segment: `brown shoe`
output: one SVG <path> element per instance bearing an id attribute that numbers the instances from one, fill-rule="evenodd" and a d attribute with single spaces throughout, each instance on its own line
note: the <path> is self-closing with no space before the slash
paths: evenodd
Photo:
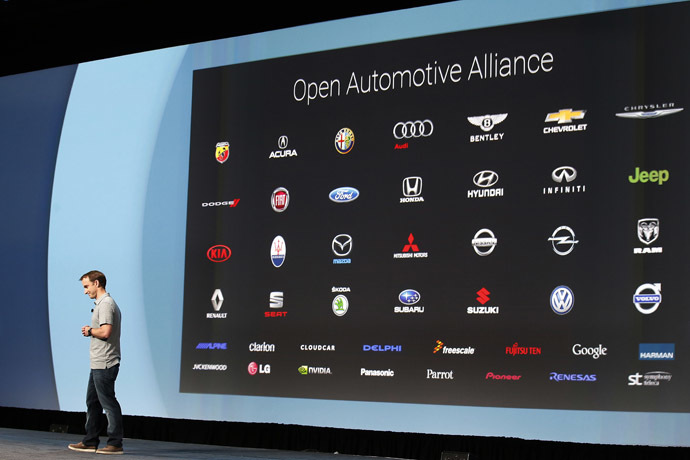
<path id="1" fill-rule="evenodd" d="M 110 445 L 106 445 L 105 447 L 97 450 L 96 451 L 97 454 L 123 454 L 123 448 Z"/>
<path id="2" fill-rule="evenodd" d="M 97 447 L 95 446 L 89 446 L 85 445 L 81 442 L 74 444 L 69 444 L 68 447 L 71 450 L 82 452 L 92 452 L 90 453 L 96 452 Z"/>

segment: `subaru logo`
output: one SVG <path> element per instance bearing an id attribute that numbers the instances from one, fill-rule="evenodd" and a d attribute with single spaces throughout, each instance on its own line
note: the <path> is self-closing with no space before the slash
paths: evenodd
<path id="1" fill-rule="evenodd" d="M 479 187 L 485 188 L 490 187 L 496 184 L 499 178 L 498 174 L 492 171 L 488 170 L 484 170 L 479 172 L 474 175 L 473 180 L 474 184 Z"/>
<path id="2" fill-rule="evenodd" d="M 421 296 L 419 292 L 412 289 L 408 289 L 401 292 L 398 297 L 400 302 L 405 305 L 413 305 L 420 301 Z"/>
<path id="3" fill-rule="evenodd" d="M 350 202 L 356 200 L 359 196 L 359 192 L 357 189 L 350 187 L 341 187 L 331 191 L 329 195 L 330 200 L 337 203 L 343 203 Z"/>

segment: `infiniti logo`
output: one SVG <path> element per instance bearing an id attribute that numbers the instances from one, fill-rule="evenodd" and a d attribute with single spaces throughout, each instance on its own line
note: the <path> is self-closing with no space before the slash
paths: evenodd
<path id="1" fill-rule="evenodd" d="M 285 149 L 288 145 L 288 137 L 285 135 L 281 135 L 283 136 L 280 136 L 278 141 L 278 145 L 280 149 Z"/>
<path id="2" fill-rule="evenodd" d="M 351 252 L 352 248 L 352 237 L 347 234 L 338 234 L 332 241 L 332 249 L 333 253 L 340 257 L 347 256 Z"/>
<path id="3" fill-rule="evenodd" d="M 577 176 L 577 172 L 573 167 L 567 166 L 562 166 L 555 169 L 552 173 L 552 179 L 556 182 L 561 184 L 564 180 L 568 183 L 573 181 Z"/>
<path id="4" fill-rule="evenodd" d="M 424 137 L 428 137 L 433 133 L 434 127 L 432 121 L 427 119 L 423 121 L 419 121 L 398 122 L 393 129 L 393 134 L 396 139 L 404 139 Z"/>
<path id="5" fill-rule="evenodd" d="M 490 187 L 496 184 L 499 178 L 498 174 L 492 171 L 488 170 L 483 170 L 485 171 L 481 171 L 474 175 L 473 180 L 474 184 L 480 187 L 485 188 Z"/>

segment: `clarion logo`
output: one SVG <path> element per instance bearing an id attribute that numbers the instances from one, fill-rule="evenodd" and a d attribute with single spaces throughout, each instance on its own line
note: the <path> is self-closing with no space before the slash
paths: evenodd
<path id="1" fill-rule="evenodd" d="M 219 263 L 226 261 L 230 258 L 232 253 L 229 247 L 224 245 L 214 245 L 207 250 L 207 258 L 213 262 Z"/>
<path id="2" fill-rule="evenodd" d="M 261 343 L 253 342 L 248 347 L 250 352 L 275 352 L 276 348 L 275 344 L 270 344 L 265 342 Z"/>

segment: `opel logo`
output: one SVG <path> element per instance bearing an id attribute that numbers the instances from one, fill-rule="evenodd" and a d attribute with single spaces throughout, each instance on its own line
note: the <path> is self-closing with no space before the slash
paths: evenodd
<path id="1" fill-rule="evenodd" d="M 563 166 L 555 169 L 552 173 L 552 178 L 556 183 L 561 183 L 565 180 L 568 183 L 573 181 L 577 177 L 577 173 L 575 169 L 569 166 Z"/>
<path id="2" fill-rule="evenodd" d="M 284 149 L 287 147 L 288 143 L 288 137 L 285 135 L 281 135 L 283 136 L 280 136 L 278 141 L 278 145 L 280 149 Z"/>
<path id="3" fill-rule="evenodd" d="M 332 241 L 332 250 L 336 255 L 340 257 L 347 256 L 351 252 L 352 248 L 352 237 L 347 234 L 338 234 Z"/>
<path id="4" fill-rule="evenodd" d="M 393 134 L 396 139 L 407 139 L 412 138 L 427 137 L 432 134 L 434 129 L 433 124 L 429 119 L 422 121 L 418 121 L 398 122 L 393 129 Z"/>
<path id="5" fill-rule="evenodd" d="M 498 174 L 492 171 L 488 170 L 483 170 L 485 171 L 481 171 L 474 175 L 473 180 L 474 184 L 480 187 L 485 188 L 490 187 L 496 184 L 499 178 Z"/>

